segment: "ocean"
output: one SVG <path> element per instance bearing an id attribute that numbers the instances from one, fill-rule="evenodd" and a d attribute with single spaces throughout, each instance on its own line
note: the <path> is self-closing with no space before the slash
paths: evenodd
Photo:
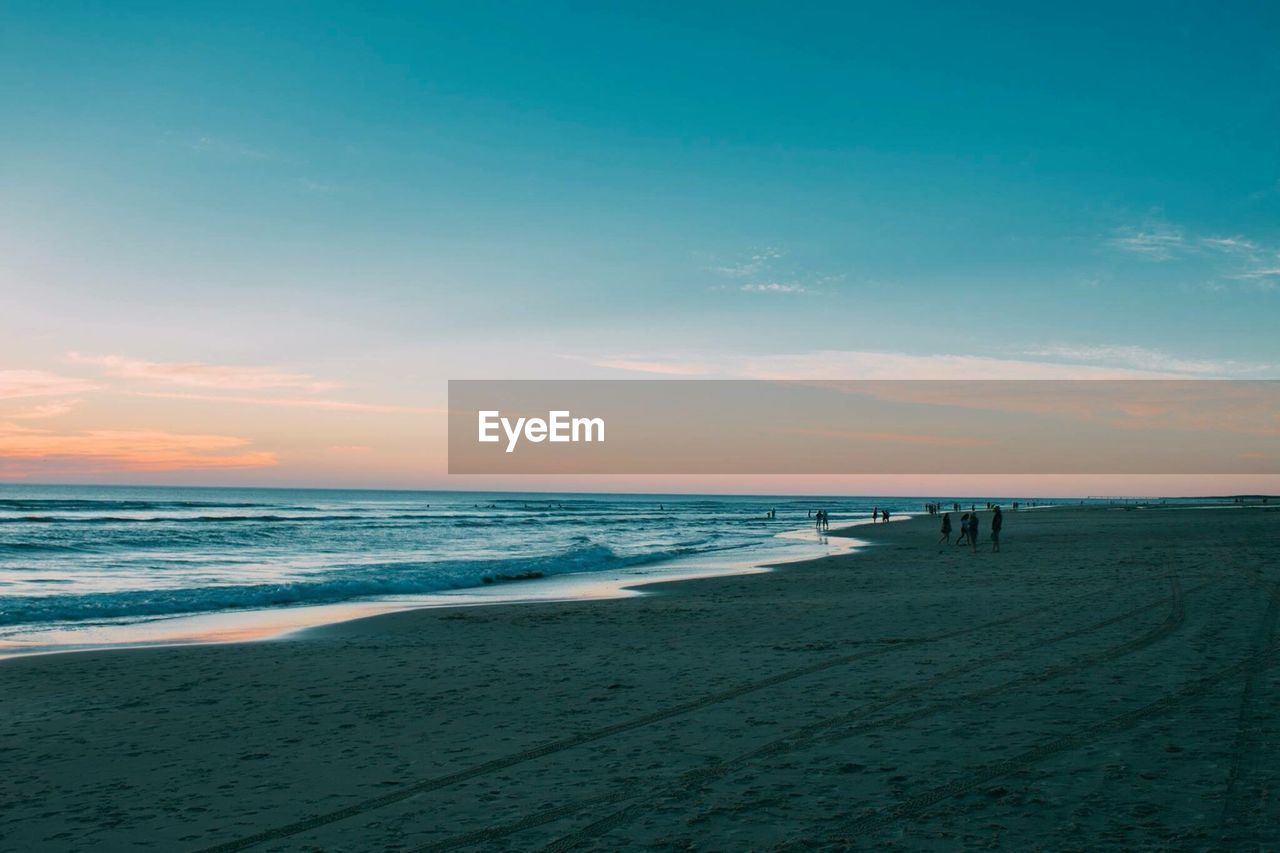
<path id="1" fill-rule="evenodd" d="M 814 534 L 810 511 L 826 508 L 834 526 L 868 519 L 873 507 L 919 512 L 925 499 L 625 495 L 0 485 L 0 643 L 20 643 L 25 635 L 63 636 L 69 645 L 106 625 L 127 641 L 128 626 L 191 615 L 392 600 L 412 605 L 414 597 L 479 587 L 528 587 L 503 578 L 630 572 L 650 578 L 696 565 L 716 565 L 725 570 L 820 555 L 833 547 Z"/>

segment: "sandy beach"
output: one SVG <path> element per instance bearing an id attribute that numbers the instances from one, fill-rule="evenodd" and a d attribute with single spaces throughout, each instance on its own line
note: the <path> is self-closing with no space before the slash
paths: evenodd
<path id="1" fill-rule="evenodd" d="M 901 849 L 1275 848 L 1280 842 L 1280 694 L 1279 512 L 1259 508 L 1069 509 L 1007 513 L 1002 554 L 989 553 L 986 520 L 979 549 L 937 546 L 937 519 L 923 518 L 857 529 L 866 549 L 769 573 L 662 585 L 652 595 L 616 600 L 412 611 L 343 623 L 272 642 L 52 655 L 0 662 L 0 849 L 95 850 L 795 849 L 882 846 Z"/>

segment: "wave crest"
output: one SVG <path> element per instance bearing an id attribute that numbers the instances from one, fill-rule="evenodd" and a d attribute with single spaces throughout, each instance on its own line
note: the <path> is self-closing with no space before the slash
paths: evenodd
<path id="1" fill-rule="evenodd" d="M 480 586 L 485 576 L 536 573 L 548 575 L 617 569 L 665 560 L 708 549 L 690 546 L 622 556 L 602 544 L 585 544 L 551 555 L 503 560 L 488 560 L 382 563 L 342 569 L 284 583 L 215 586 L 46 596 L 0 596 L 0 625 L 9 626 L 56 622 L 78 622 L 185 615 L 220 611 L 311 604 L 330 604 L 381 596 L 413 595 Z"/>

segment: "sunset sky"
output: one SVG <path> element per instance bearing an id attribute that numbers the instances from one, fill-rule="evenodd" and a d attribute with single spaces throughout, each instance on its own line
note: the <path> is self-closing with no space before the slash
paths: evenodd
<path id="1" fill-rule="evenodd" d="M 1014 5 L 978 14 L 955 4 L 630 4 L 624 9 L 550 3 L 384 4 L 376 14 L 346 4 L 4 3 L 0 15 L 0 481 L 419 487 L 529 487 L 819 491 L 832 488 L 824 479 L 560 481 L 449 478 L 445 473 L 445 391 L 448 378 L 1026 378 L 1107 377 L 1280 378 L 1280 7 L 1270 3 Z M 955 490 L 1098 492 L 1096 481 L 1006 483 L 968 478 Z M 917 478 L 844 480 L 840 487 L 866 492 L 942 490 Z M 1129 479 L 1110 487 L 1152 494 L 1195 484 Z M 1204 485 L 1225 492 L 1258 486 L 1240 479 Z"/>

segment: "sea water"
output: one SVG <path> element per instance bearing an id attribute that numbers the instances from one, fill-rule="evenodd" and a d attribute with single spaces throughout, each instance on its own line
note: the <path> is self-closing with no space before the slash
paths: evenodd
<path id="1" fill-rule="evenodd" d="M 918 510 L 919 499 L 748 497 L 136 487 L 97 487 L 0 485 L 0 643 L 12 648 L 27 636 L 62 637 L 69 644 L 111 625 L 116 639 L 130 637 L 128 626 L 150 624 L 137 635 L 155 636 L 154 622 L 183 616 L 394 600 L 401 603 L 451 590 L 527 587 L 510 579 L 563 576 L 581 578 L 643 567 L 649 580 L 702 564 L 743 567 L 819 555 L 829 548 L 813 534 L 812 511 L 827 508 L 834 525 L 868 519 L 873 506 Z"/>

